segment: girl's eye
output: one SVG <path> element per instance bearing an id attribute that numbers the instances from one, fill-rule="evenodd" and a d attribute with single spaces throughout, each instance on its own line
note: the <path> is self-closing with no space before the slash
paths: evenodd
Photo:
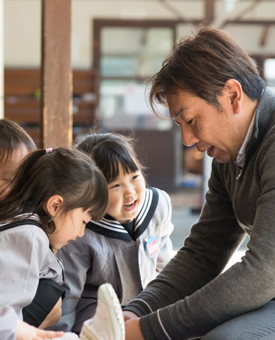
<path id="1" fill-rule="evenodd" d="M 133 179 L 137 179 L 139 176 L 139 174 L 135 175 L 131 178 Z"/>
<path id="2" fill-rule="evenodd" d="M 116 184 L 112 186 L 109 188 L 111 189 L 119 187 L 119 184 Z"/>

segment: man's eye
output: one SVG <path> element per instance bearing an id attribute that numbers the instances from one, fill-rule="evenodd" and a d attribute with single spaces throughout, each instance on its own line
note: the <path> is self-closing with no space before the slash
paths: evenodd
<path id="1" fill-rule="evenodd" d="M 189 120 L 187 123 L 188 125 L 192 124 L 193 120 L 193 119 Z"/>
<path id="2" fill-rule="evenodd" d="M 87 223 L 84 221 L 83 220 L 83 224 L 85 224 L 85 227 Z"/>

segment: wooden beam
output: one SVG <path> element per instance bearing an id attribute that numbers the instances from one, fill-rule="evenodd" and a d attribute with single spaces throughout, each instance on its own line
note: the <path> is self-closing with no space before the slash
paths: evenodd
<path id="1" fill-rule="evenodd" d="M 253 10 L 262 0 L 254 0 L 235 17 L 235 19 L 231 20 L 224 20 L 224 21 L 220 26 L 219 28 L 221 29 L 229 23 L 229 22 L 231 23 L 235 22 L 233 23 L 241 22 L 243 17 Z"/>
<path id="2" fill-rule="evenodd" d="M 242 11 L 239 14 L 235 19 L 237 21 L 241 20 L 244 16 L 253 10 L 262 0 L 254 0 L 254 1 Z"/>
<path id="3" fill-rule="evenodd" d="M 268 38 L 268 34 L 269 36 L 271 26 L 269 25 L 265 25 L 267 26 L 264 26 L 262 35 L 260 41 L 260 46 L 262 46 L 262 47 L 266 45 Z"/>
<path id="4" fill-rule="evenodd" d="M 42 148 L 51 147 L 70 146 L 72 143 L 72 83 L 71 57 L 71 0 L 42 0 L 42 50 L 41 81 L 41 112 L 42 116 L 41 119 L 42 124 L 41 129 L 41 134 Z"/>
<path id="5" fill-rule="evenodd" d="M 170 12 L 175 15 L 175 17 L 179 20 L 183 20 L 183 21 L 185 20 L 182 14 L 168 2 L 165 0 L 157 0 L 160 4 L 161 5 L 165 8 Z"/>
<path id="6" fill-rule="evenodd" d="M 206 26 L 210 26 L 214 19 L 215 7 L 215 0 L 205 0 L 205 19 L 203 20 L 203 24 Z"/>
<path id="7" fill-rule="evenodd" d="M 223 26 L 230 24 L 239 25 L 271 25 L 275 25 L 275 20 L 246 20 L 242 19 L 244 20 L 227 20 L 224 24 Z"/>

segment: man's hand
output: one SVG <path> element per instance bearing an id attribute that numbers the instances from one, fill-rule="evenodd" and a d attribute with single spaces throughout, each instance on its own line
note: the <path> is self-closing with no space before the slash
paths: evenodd
<path id="1" fill-rule="evenodd" d="M 36 328 L 20 320 L 17 320 L 16 339 L 17 340 L 34 340 L 51 339 L 62 336 L 65 334 L 63 332 L 47 331 Z"/>
<path id="2" fill-rule="evenodd" d="M 128 311 L 123 311 L 124 320 L 125 322 L 131 319 L 134 319 L 139 318 L 135 313 Z"/>
<path id="3" fill-rule="evenodd" d="M 135 314 L 132 312 L 128 311 L 124 311 L 123 313 L 125 322 L 125 327 L 126 335 L 125 340 L 144 340 L 144 338 L 141 331 L 139 323 L 139 317 Z"/>

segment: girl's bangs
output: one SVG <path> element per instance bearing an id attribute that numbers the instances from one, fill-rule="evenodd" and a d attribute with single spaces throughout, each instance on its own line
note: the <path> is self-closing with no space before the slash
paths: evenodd
<path id="1" fill-rule="evenodd" d="M 127 174 L 135 172 L 140 170 L 136 162 L 135 162 L 133 157 L 128 153 L 125 152 L 121 155 L 113 155 L 112 159 L 109 164 L 109 168 L 104 173 L 106 179 L 108 183 L 109 183 L 115 180 L 119 175 L 119 165 L 120 163 L 122 167 L 125 174 L 126 172 Z"/>

